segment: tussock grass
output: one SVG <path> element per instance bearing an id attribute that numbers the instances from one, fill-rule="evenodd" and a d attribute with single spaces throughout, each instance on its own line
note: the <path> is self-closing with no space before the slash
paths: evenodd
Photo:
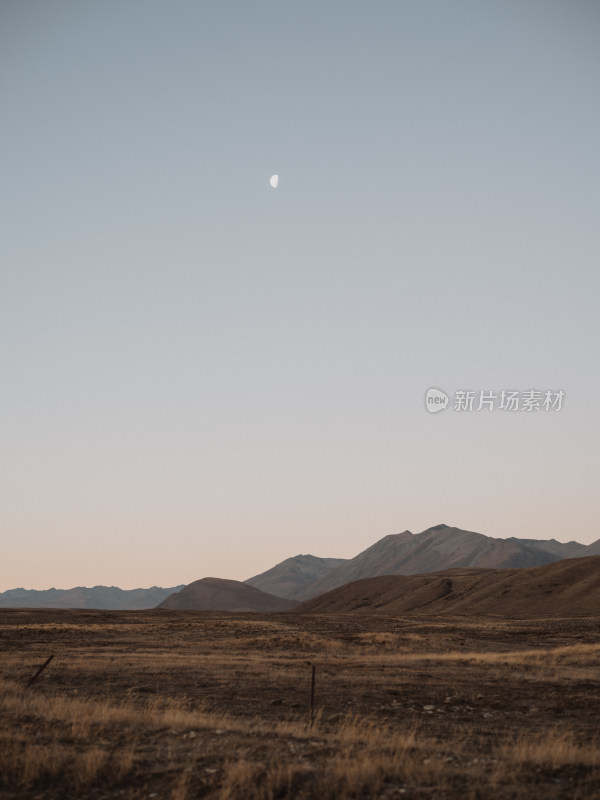
<path id="1" fill-rule="evenodd" d="M 112 752 L 93 744 L 76 748 L 66 744 L 46 743 L 32 743 L 22 736 L 13 737 L 2 734 L 0 738 L 0 784 L 3 788 L 23 790 L 51 785 L 70 785 L 80 790 L 102 781 L 104 785 L 119 784 L 131 770 L 134 764 L 134 753 L 132 748 L 125 748 Z"/>
<path id="2" fill-rule="evenodd" d="M 500 755 L 508 761 L 522 765 L 531 764 L 557 769 L 567 766 L 575 766 L 598 767 L 600 763 L 600 751 L 598 741 L 578 741 L 573 731 L 550 731 L 549 733 L 541 734 L 531 737 L 522 735 L 513 743 L 503 745 L 499 750 Z"/>
<path id="3" fill-rule="evenodd" d="M 65 613 L 63 623 L 30 613 L 18 617 L 0 614 L 0 631 L 5 645 L 0 654 L 0 794 L 8 800 L 142 798 L 233 800 L 325 800 L 425 798 L 481 800 L 489 798 L 591 798 L 600 782 L 600 743 L 595 708 L 600 701 L 598 621 L 549 621 L 362 619 L 133 614 L 93 615 L 84 624 Z M 308 726 L 310 669 L 317 663 L 316 721 Z M 56 658 L 30 690 L 25 683 L 51 651 Z"/>

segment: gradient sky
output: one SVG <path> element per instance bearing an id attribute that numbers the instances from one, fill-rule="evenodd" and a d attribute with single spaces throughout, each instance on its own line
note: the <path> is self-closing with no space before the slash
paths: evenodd
<path id="1" fill-rule="evenodd" d="M 204 0 L 3 0 L 0 4 L 0 538 L 0 590 L 74 585 L 169 586 L 209 576 L 244 579 L 296 553 L 350 557 L 385 535 L 408 529 L 417 532 L 441 522 L 490 535 L 592 541 L 600 537 L 598 521 L 600 162 L 600 6 L 594 2 L 448 0 L 220 2 Z M 560 413 L 426 413 L 423 398 L 431 385 L 447 390 L 556 389 L 567 393 Z M 277 191 L 267 184 L 273 172 L 281 176 Z"/>

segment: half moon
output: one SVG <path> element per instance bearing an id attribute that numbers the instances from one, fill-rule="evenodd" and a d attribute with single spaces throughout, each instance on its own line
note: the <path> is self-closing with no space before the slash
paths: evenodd
<path id="1" fill-rule="evenodd" d="M 270 185 L 275 190 L 278 186 L 279 178 L 278 174 L 275 174 L 270 177 L 269 181 Z"/>

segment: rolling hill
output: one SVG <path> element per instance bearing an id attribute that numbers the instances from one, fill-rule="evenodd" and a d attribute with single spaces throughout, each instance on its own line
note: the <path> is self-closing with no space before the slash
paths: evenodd
<path id="1" fill-rule="evenodd" d="M 359 580 L 338 588 L 304 603 L 296 609 L 300 613 L 323 614 L 381 614 L 392 615 L 409 613 L 475 615 L 487 614 L 512 616 L 545 615 L 575 616 L 598 613 L 600 606 L 600 555 L 556 561 L 540 567 L 513 569 L 458 568 L 425 574 L 408 576 L 390 575 Z"/>
<path id="2" fill-rule="evenodd" d="M 243 612 L 274 612 L 290 610 L 298 605 L 297 601 L 282 598 L 262 591 L 245 583 L 238 581 L 208 577 L 196 581 L 171 595 L 161 602 L 158 608 L 174 610 L 217 610 Z"/>

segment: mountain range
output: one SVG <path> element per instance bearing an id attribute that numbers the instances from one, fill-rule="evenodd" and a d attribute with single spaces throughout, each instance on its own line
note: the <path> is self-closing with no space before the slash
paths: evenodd
<path id="1" fill-rule="evenodd" d="M 423 575 L 462 568 L 477 568 L 486 570 L 534 568 L 569 559 L 600 555 L 600 539 L 587 546 L 574 541 L 563 543 L 553 539 L 497 538 L 440 524 L 416 534 L 406 531 L 384 537 L 351 559 L 321 558 L 308 554 L 291 557 L 269 569 L 242 582 L 216 578 L 203 578 L 188 585 L 169 588 L 152 587 L 148 589 L 123 590 L 116 587 L 97 586 L 92 588 L 81 587 L 65 590 L 51 589 L 43 591 L 15 589 L 0 593 L 0 607 L 43 607 L 121 610 L 150 608 L 213 609 L 236 611 L 282 611 L 356 581 L 387 576 Z"/>
<path id="2" fill-rule="evenodd" d="M 313 564 L 314 556 L 300 555 L 290 558 L 267 571 L 248 579 L 247 583 L 270 593 L 299 600 L 307 600 L 353 581 L 385 575 L 403 575 L 422 574 L 459 567 L 502 568 L 524 568 L 541 566 L 566 558 L 600 554 L 600 539 L 588 546 L 573 541 L 562 543 L 555 540 L 520 539 L 515 537 L 501 539 L 440 524 L 416 534 L 407 531 L 386 536 L 350 560 L 338 560 L 337 565 L 327 568 L 336 559 L 318 559 L 322 563 L 312 571 L 306 567 Z M 295 576 L 292 583 L 287 577 L 291 575 Z"/>
<path id="3" fill-rule="evenodd" d="M 57 608 L 123 610 L 138 610 L 154 608 L 172 593 L 182 589 L 183 585 L 170 588 L 155 587 L 125 590 L 112 586 L 100 586 L 90 587 L 77 587 L 64 590 L 53 588 L 46 590 L 28 590 L 20 587 L 0 593 L 0 607 L 25 608 Z"/>

